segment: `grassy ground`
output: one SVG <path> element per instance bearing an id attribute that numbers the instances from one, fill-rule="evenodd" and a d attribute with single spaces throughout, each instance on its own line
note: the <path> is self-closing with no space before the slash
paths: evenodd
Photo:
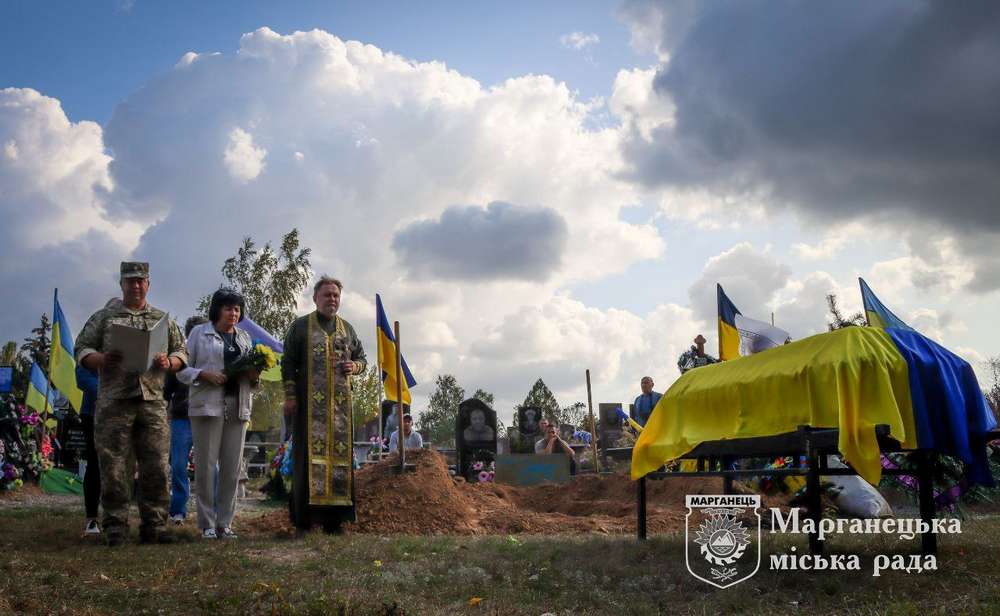
<path id="1" fill-rule="evenodd" d="M 861 538 L 838 536 L 829 541 L 828 551 L 862 554 L 862 572 L 768 571 L 766 557 L 757 576 L 723 592 L 692 578 L 685 569 L 683 536 L 654 537 L 642 544 L 625 537 L 503 537 L 457 538 L 334 536 L 311 533 L 299 538 L 279 538 L 268 533 L 231 542 L 204 542 L 188 532 L 188 542 L 166 546 L 128 545 L 114 550 L 79 537 L 79 516 L 64 509 L 39 506 L 0 510 L 0 613 L 111 614 L 544 614 L 770 613 L 925 614 L 1000 613 L 998 554 L 1000 550 L 1000 518 L 964 522 L 962 535 L 940 537 L 939 570 L 925 573 L 884 572 L 879 578 L 871 577 L 872 559 L 877 553 L 913 553 L 920 540 L 904 542 L 889 537 Z M 804 537 L 765 535 L 764 552 L 783 552 L 793 545 L 805 550 Z"/>

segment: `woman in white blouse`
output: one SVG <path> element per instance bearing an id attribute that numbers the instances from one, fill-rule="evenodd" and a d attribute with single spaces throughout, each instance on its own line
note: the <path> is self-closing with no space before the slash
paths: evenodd
<path id="1" fill-rule="evenodd" d="M 252 393 L 259 383 L 259 374 L 253 369 L 227 377 L 227 368 L 252 351 L 252 342 L 248 334 L 235 325 L 245 317 L 245 301 L 237 291 L 223 288 L 212 294 L 209 310 L 209 322 L 195 327 L 191 332 L 187 341 L 189 357 L 188 366 L 178 373 L 178 379 L 189 386 L 189 413 L 194 444 L 195 484 L 198 524 L 204 539 L 237 538 L 231 527 L 235 511 L 237 490 L 241 459 L 245 436 L 250 417 Z"/>

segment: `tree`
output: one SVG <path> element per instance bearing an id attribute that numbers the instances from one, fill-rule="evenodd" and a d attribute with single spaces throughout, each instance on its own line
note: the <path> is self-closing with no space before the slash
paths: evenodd
<path id="1" fill-rule="evenodd" d="M 830 313 L 830 320 L 828 323 L 829 332 L 846 327 L 857 326 L 865 326 L 867 323 L 865 316 L 861 311 L 847 317 L 843 316 L 837 304 L 837 299 L 835 294 L 828 294 L 826 297 Z"/>
<path id="2" fill-rule="evenodd" d="M 29 367 L 31 362 L 33 361 L 42 367 L 47 367 L 48 363 L 51 340 L 49 334 L 51 330 L 51 324 L 46 314 L 42 313 L 39 326 L 32 329 L 31 332 L 32 336 L 24 339 L 24 342 L 21 347 L 21 351 Z"/>
<path id="3" fill-rule="evenodd" d="M 309 258 L 312 249 L 300 246 L 298 230 L 294 228 L 284 236 L 276 253 L 269 242 L 260 250 L 251 237 L 246 237 L 236 255 L 225 260 L 221 268 L 226 284 L 244 295 L 248 315 L 260 326 L 278 339 L 282 338 L 296 316 L 298 298 L 307 286 L 312 273 Z M 271 432 L 278 429 L 284 395 L 281 383 L 264 382 L 253 401 L 251 426 L 255 432 Z M 197 310 L 207 316 L 210 301 L 210 295 L 201 299 Z"/>
<path id="4" fill-rule="evenodd" d="M 429 401 L 427 410 L 420 413 L 418 420 L 418 429 L 425 432 L 429 440 L 437 446 L 448 444 L 454 447 L 455 422 L 457 417 L 459 405 L 465 398 L 465 390 L 459 386 L 453 375 L 446 374 L 437 376 L 435 383 L 436 388 Z"/>
<path id="5" fill-rule="evenodd" d="M 992 379 L 992 383 L 984 393 L 995 415 L 1000 419 L 1000 356 L 996 356 L 990 358 L 985 361 L 986 366 L 990 371 Z"/>
<path id="6" fill-rule="evenodd" d="M 353 419 L 355 430 L 359 432 L 364 423 L 378 416 L 380 403 L 381 373 L 380 367 L 372 363 L 362 374 L 352 377 L 353 405 Z"/>
<path id="7" fill-rule="evenodd" d="M 557 423 L 564 424 L 571 424 L 579 428 L 583 427 L 586 421 L 589 427 L 589 414 L 586 405 L 582 402 L 578 401 L 562 409 Z"/>
<path id="8" fill-rule="evenodd" d="M 491 408 L 494 408 L 495 400 L 495 396 L 491 393 L 479 388 L 473 393 L 472 397 L 481 401 Z"/>
<path id="9" fill-rule="evenodd" d="M 531 406 L 540 408 L 544 417 L 552 421 L 558 422 L 562 415 L 562 410 L 553 394 L 540 377 L 534 384 L 521 405 L 515 409 L 514 419 L 513 423 L 514 427 L 518 427 L 518 421 L 517 414 L 520 408 Z"/>
<path id="10" fill-rule="evenodd" d="M 284 236 L 277 252 L 273 250 L 269 241 L 260 250 L 251 237 L 246 237 L 236 255 L 227 259 L 221 269 L 227 285 L 236 289 L 244 296 L 248 315 L 260 326 L 279 339 L 283 336 L 295 318 L 298 298 L 306 287 L 312 274 L 310 259 L 311 249 L 300 247 L 299 232 L 294 228 Z M 204 297 L 197 308 L 202 314 L 207 314 L 210 297 Z"/>

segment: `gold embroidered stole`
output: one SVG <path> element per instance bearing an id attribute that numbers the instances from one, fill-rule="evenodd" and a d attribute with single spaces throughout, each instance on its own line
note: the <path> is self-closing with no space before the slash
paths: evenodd
<path id="1" fill-rule="evenodd" d="M 342 319 L 337 315 L 335 331 L 329 336 L 321 326 L 314 311 L 308 319 L 307 402 L 307 437 L 309 445 L 309 504 L 324 506 L 353 506 L 351 482 L 353 478 L 352 423 L 350 376 L 342 374 L 336 369 L 337 362 L 348 359 L 346 332 Z"/>

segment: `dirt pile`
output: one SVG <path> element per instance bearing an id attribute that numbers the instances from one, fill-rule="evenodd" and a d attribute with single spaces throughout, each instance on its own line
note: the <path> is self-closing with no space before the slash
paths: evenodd
<path id="1" fill-rule="evenodd" d="M 633 534 L 636 529 L 636 485 L 625 473 L 605 476 L 586 475 L 575 477 L 569 484 L 517 487 L 492 483 L 470 484 L 450 476 L 444 458 L 435 452 L 422 451 L 409 454 L 407 459 L 417 470 L 399 476 L 391 459 L 358 471 L 355 476 L 358 522 L 345 526 L 345 532 L 355 534 L 459 535 L 504 534 Z M 647 482 L 647 526 L 650 533 L 675 532 L 684 528 L 686 510 L 684 495 L 722 493 L 722 480 L 718 478 L 672 478 L 667 480 Z M 286 511 L 280 510 L 240 524 L 252 532 L 291 533 Z M 766 498 L 764 506 L 781 506 L 780 500 Z"/>

